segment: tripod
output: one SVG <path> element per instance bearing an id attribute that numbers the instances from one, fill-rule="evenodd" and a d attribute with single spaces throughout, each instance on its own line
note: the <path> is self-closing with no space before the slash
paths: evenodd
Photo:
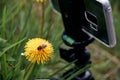
<path id="1" fill-rule="evenodd" d="M 92 42 L 93 42 L 94 39 L 82 31 L 82 26 L 84 26 L 84 24 L 88 24 L 84 16 L 85 7 L 84 6 L 84 1 L 82 0 L 58 0 L 59 6 L 63 21 L 65 30 L 62 36 L 63 42 L 68 46 L 72 47 L 72 48 L 68 50 L 64 48 L 61 47 L 60 50 L 60 54 L 61 58 L 62 58 L 67 61 L 69 62 L 73 62 L 74 60 L 75 67 L 74 67 L 63 74 L 62 77 L 65 77 L 65 80 L 72 75 L 71 73 L 68 77 L 67 75 L 72 72 L 76 72 L 76 70 L 80 67 L 81 69 L 85 67 L 87 65 L 91 64 L 90 59 L 90 54 L 88 50 L 87 51 L 86 46 Z M 72 80 L 94 80 L 94 79 L 91 74 L 90 71 L 87 70 L 83 72 L 82 73 L 77 75 L 76 77 L 72 78 Z"/>

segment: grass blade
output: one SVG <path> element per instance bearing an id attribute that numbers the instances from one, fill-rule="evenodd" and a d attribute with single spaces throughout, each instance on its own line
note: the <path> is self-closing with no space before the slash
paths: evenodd
<path id="1" fill-rule="evenodd" d="M 85 66 L 84 68 L 80 69 L 76 72 L 75 73 L 71 73 L 72 75 L 65 80 L 70 80 L 77 76 L 78 75 L 82 73 L 90 67 L 90 65 Z"/>
<path id="2" fill-rule="evenodd" d="M 3 32 L 2 37 L 5 37 L 5 28 L 7 17 L 7 10 L 5 5 L 3 12 L 2 21 L 2 34 Z"/>
<path id="3" fill-rule="evenodd" d="M 62 71 L 66 68 L 73 64 L 75 61 L 74 61 L 70 63 L 61 68 L 57 71 L 48 77 L 49 78 L 50 78 Z"/>
<path id="4" fill-rule="evenodd" d="M 6 54 L 3 54 L 1 58 L 1 67 L 3 79 L 6 80 L 7 74 L 7 65 L 6 60 L 7 62 L 6 58 Z"/>
<path id="5" fill-rule="evenodd" d="M 23 39 L 7 47 L 2 50 L 4 51 L 0 53 L 0 57 L 7 51 L 12 48 L 24 41 L 26 38 L 23 38 Z"/>

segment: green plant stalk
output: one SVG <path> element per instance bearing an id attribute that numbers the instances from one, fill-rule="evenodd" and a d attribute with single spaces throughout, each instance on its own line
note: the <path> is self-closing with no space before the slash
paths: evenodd
<path id="1" fill-rule="evenodd" d="M 40 37 L 42 37 L 43 33 L 44 26 L 44 22 L 45 16 L 44 18 L 45 12 L 45 6 L 44 2 L 40 4 L 42 4 L 42 15 L 41 16 L 42 18 L 40 28 L 41 26 L 40 33 Z"/>
<path id="2" fill-rule="evenodd" d="M 36 63 L 30 63 L 27 68 L 25 73 L 24 80 L 29 80 L 29 78 L 34 68 L 35 64 Z"/>

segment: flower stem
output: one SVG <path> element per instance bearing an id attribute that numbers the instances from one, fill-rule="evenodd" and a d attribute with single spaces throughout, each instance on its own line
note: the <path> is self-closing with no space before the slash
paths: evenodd
<path id="1" fill-rule="evenodd" d="M 44 19 L 45 9 L 44 11 L 45 7 L 44 2 L 40 3 L 42 4 L 42 15 L 41 26 L 40 25 L 41 29 L 40 32 L 40 36 L 41 38 L 43 34 L 44 24 Z"/>
<path id="2" fill-rule="evenodd" d="M 29 80 L 29 78 L 31 74 L 32 70 L 33 71 L 35 64 L 36 63 L 30 63 L 27 68 L 25 73 L 24 80 Z"/>

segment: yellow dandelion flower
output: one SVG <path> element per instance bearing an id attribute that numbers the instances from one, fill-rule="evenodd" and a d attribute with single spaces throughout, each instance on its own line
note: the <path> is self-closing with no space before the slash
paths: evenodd
<path id="1" fill-rule="evenodd" d="M 33 0 L 39 3 L 43 3 L 47 1 L 45 0 Z"/>
<path id="2" fill-rule="evenodd" d="M 31 39 L 26 43 L 25 47 L 25 51 L 23 55 L 29 60 L 27 61 L 31 61 L 33 63 L 37 62 L 38 64 L 42 63 L 42 64 L 46 62 L 51 59 L 51 56 L 53 52 L 53 49 L 52 44 L 45 40 L 40 38 L 33 38 L 35 39 Z"/>

